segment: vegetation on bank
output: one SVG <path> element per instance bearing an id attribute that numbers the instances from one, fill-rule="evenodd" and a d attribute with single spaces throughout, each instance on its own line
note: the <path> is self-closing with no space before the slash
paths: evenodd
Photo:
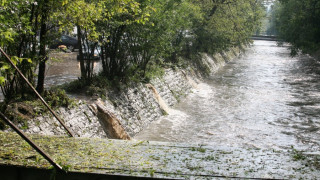
<path id="1" fill-rule="evenodd" d="M 66 90 L 74 90 L 86 92 L 90 95 L 98 95 L 103 97 L 105 87 L 114 87 L 134 81 L 148 82 L 152 77 L 163 74 L 163 68 L 169 66 L 186 66 L 197 63 L 192 57 L 204 52 L 211 54 L 235 46 L 246 43 L 253 32 L 258 28 L 263 12 L 262 0 L 208 0 L 204 1 L 196 0 L 163 0 L 159 1 L 141 0 L 122 0 L 116 1 L 102 0 L 0 0 L 0 46 L 10 57 L 26 77 L 46 99 L 51 99 L 49 103 L 53 106 L 68 105 L 70 100 L 65 99 L 66 95 L 62 91 L 58 93 L 45 90 L 44 86 L 46 65 L 50 51 L 49 47 L 53 45 L 61 35 L 66 34 L 76 37 L 78 41 L 81 78 L 65 87 Z M 18 104 L 22 101 L 35 101 L 35 96 L 31 90 L 17 72 L 7 61 L 4 55 L 0 53 L 0 84 L 5 100 L 1 108 L 1 112 L 7 112 L 12 102 Z M 93 73 L 93 61 L 83 59 L 89 54 L 93 55 L 96 49 L 100 50 L 102 69 L 98 76 Z M 34 106 L 30 106 L 26 109 L 33 109 Z"/>
<path id="2" fill-rule="evenodd" d="M 28 121 L 40 115 L 48 114 L 50 113 L 46 106 L 38 99 L 35 98 L 35 96 L 31 96 L 23 99 L 19 98 L 15 99 L 10 102 L 4 102 L 0 103 L 0 111 L 2 112 L 10 119 L 15 123 L 20 125 L 22 129 L 28 129 Z M 44 99 L 48 104 L 51 108 L 56 109 L 61 108 L 59 107 L 71 108 L 77 105 L 74 99 L 68 97 L 64 90 L 57 88 L 52 88 L 49 90 L 45 90 L 43 94 Z M 4 129 L 8 128 L 0 118 L 0 129 Z"/>
<path id="3" fill-rule="evenodd" d="M 93 54 L 96 47 L 100 50 L 102 69 L 100 76 L 112 82 L 128 82 L 130 78 L 148 80 L 154 71 L 159 71 L 164 64 L 168 63 L 177 64 L 181 56 L 191 59 L 192 55 L 201 52 L 211 53 L 246 42 L 250 36 L 258 27 L 263 8 L 261 0 L 208 0 L 204 1 L 194 0 L 165 0 L 161 1 L 139 0 L 122 0 L 118 1 L 104 0 L 60 0 L 56 1 L 50 0 L 1 0 L 0 13 L 0 47 L 11 56 L 15 64 L 19 67 L 40 93 L 44 93 L 44 80 L 46 64 L 48 58 L 49 48 L 55 40 L 63 34 L 73 35 L 77 37 L 79 45 L 79 54 L 81 74 L 81 80 L 83 84 L 90 85 L 94 77 L 92 61 L 84 61 L 85 54 Z M 0 68 L 1 74 L 0 78 L 2 90 L 7 101 L 17 97 L 26 97 L 30 93 L 26 91 L 27 86 L 12 67 L 7 63 L 3 54 L 0 54 Z"/>
<path id="4" fill-rule="evenodd" d="M 273 16 L 275 19 L 274 25 L 277 31 L 279 38 L 291 44 L 291 54 L 296 55 L 300 50 L 304 53 L 312 54 L 320 50 L 320 0 L 278 0 L 273 7 Z"/>

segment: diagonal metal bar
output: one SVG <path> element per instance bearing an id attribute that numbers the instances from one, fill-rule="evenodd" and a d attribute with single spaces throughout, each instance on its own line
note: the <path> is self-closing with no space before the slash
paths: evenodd
<path id="1" fill-rule="evenodd" d="M 33 86 L 23 74 L 19 69 L 11 60 L 9 56 L 5 53 L 1 47 L 0 48 L 1 53 L 5 56 L 8 61 L 16 70 L 19 74 L 24 80 L 28 85 L 34 92 L 41 101 L 49 110 L 53 115 L 60 123 L 64 128 L 67 132 L 70 137 L 74 137 L 73 133 L 69 130 L 69 129 L 64 123 L 52 109 L 46 102 Z"/>
<path id="2" fill-rule="evenodd" d="M 21 136 L 24 140 L 28 142 L 28 144 L 40 154 L 53 166 L 57 169 L 65 172 L 61 166 L 59 164 L 55 163 L 53 159 L 38 146 L 29 138 L 15 125 L 1 112 L 0 111 L 0 116 L 13 130 Z"/>

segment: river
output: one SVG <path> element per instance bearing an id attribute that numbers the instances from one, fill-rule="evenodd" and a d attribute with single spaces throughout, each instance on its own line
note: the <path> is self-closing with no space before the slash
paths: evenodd
<path id="1" fill-rule="evenodd" d="M 80 62 L 81 61 L 77 60 L 77 56 L 78 52 L 67 53 L 63 53 L 59 52 L 61 53 L 54 53 L 50 54 L 50 60 L 47 64 L 46 68 L 45 81 L 45 88 L 49 88 L 53 86 L 60 85 L 77 80 L 81 75 L 80 66 Z M 101 72 L 102 67 L 99 61 L 93 61 L 93 72 L 97 74 L 100 70 Z"/>
<path id="2" fill-rule="evenodd" d="M 170 110 L 169 115 L 163 117 L 135 136 L 135 139 L 143 140 L 196 143 L 201 143 L 219 146 L 251 148 L 288 149 L 293 147 L 300 150 L 319 151 L 320 139 L 320 63 L 305 54 L 291 59 L 288 47 L 278 47 L 275 41 L 255 41 L 243 56 L 229 63 L 202 83 L 188 96 Z"/>

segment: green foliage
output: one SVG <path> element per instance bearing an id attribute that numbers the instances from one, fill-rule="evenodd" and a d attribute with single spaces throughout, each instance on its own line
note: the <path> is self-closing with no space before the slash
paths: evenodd
<path id="1" fill-rule="evenodd" d="M 192 146 L 191 151 L 197 151 L 203 153 L 207 152 L 206 151 L 206 149 L 201 147 L 201 145 L 198 149 L 197 147 L 193 147 Z"/>
<path id="2" fill-rule="evenodd" d="M 314 0 L 306 0 L 302 1 L 298 0 L 279 0 L 274 6 L 274 12 L 276 19 L 276 27 L 280 38 L 287 42 L 291 43 L 291 54 L 296 55 L 301 49 L 303 53 L 312 53 L 320 49 L 320 26 L 319 28 L 320 20 L 320 1 Z"/>
<path id="3" fill-rule="evenodd" d="M 56 38 L 63 34 L 70 34 L 76 26 L 79 45 L 79 52 L 81 72 L 81 80 L 67 85 L 67 91 L 76 91 L 80 89 L 92 95 L 97 94 L 103 94 L 105 87 L 115 86 L 132 81 L 147 82 L 154 77 L 161 76 L 164 64 L 183 67 L 196 63 L 191 61 L 191 57 L 203 52 L 212 53 L 246 42 L 251 35 L 257 28 L 263 14 L 260 0 L 182 0 L 163 0 L 159 1 L 143 0 L 121 0 L 117 1 L 107 0 L 64 0 L 22 1 L 2 0 L 0 10 L 0 44 L 3 49 L 16 60 L 23 72 L 34 85 L 35 68 L 39 67 L 38 73 L 37 90 L 43 92 L 45 68 L 48 52 L 46 47 L 53 43 Z M 6 90 L 14 93 L 5 98 L 14 100 L 14 96 L 29 96 L 23 91 L 25 86 L 13 70 L 4 62 L 4 57 L 0 55 L 0 82 L 3 87 L 11 86 L 15 91 Z M 100 50 L 102 69 L 100 76 L 94 76 L 92 61 L 84 61 L 83 54 L 93 54 L 96 47 Z M 51 101 L 52 105 L 59 104 L 55 101 Z"/>
<path id="4" fill-rule="evenodd" d="M 87 86 L 87 83 L 83 82 L 85 81 L 80 80 L 76 80 L 68 83 L 66 83 L 60 88 L 62 88 L 68 92 L 73 93 L 79 92 L 79 90 L 81 90 Z"/>
<path id="5" fill-rule="evenodd" d="M 301 151 L 296 150 L 292 145 L 291 150 L 292 148 L 292 155 L 293 153 L 292 158 L 295 160 L 293 161 L 305 160 L 306 158 L 306 156 L 302 154 L 304 153 Z"/>
<path id="6" fill-rule="evenodd" d="M 15 122 L 20 125 L 22 129 L 27 129 L 28 127 L 28 120 L 37 116 L 41 114 L 48 113 L 49 111 L 43 104 L 40 100 L 35 97 L 29 97 L 29 99 L 16 99 L 13 101 L 8 103 L 4 102 L 0 104 L 0 110 L 5 113 L 6 116 L 14 122 Z M 66 95 L 65 91 L 57 88 L 52 88 L 54 89 L 46 90 L 44 93 L 43 99 L 53 108 L 56 109 L 61 107 L 70 108 L 71 108 L 77 105 L 76 104 L 74 100 L 70 98 Z M 0 129 L 4 129 L 5 128 L 5 124 L 0 120 Z"/>
<path id="7" fill-rule="evenodd" d="M 82 79 L 76 80 L 64 85 L 61 88 L 65 89 L 67 92 L 74 93 L 82 93 L 86 95 L 91 96 L 105 97 L 106 91 L 106 90 L 111 88 L 113 87 L 117 87 L 120 85 L 116 84 L 118 82 L 112 82 L 103 76 L 93 76 L 89 84 L 85 81 Z"/>
<path id="8" fill-rule="evenodd" d="M 228 48 L 233 46 L 237 46 L 243 43 L 246 43 L 250 37 L 258 28 L 260 24 L 260 20 L 263 16 L 263 10 L 262 1 L 250 0 L 239 0 L 235 1 L 231 0 L 200 1 L 196 0 L 197 3 L 198 1 L 203 12 L 204 20 L 199 22 L 194 22 L 194 31 L 196 35 L 196 38 L 194 43 L 195 49 L 208 53 L 214 53 Z"/>
<path id="9" fill-rule="evenodd" d="M 8 101 L 16 97 L 24 97 L 25 94 L 29 92 L 29 91 L 26 87 L 28 86 L 27 85 L 22 78 L 5 58 L 0 58 L 0 84 L 2 92 L 4 96 Z M 17 66 L 26 77 L 28 79 L 32 82 L 33 74 L 32 70 L 31 72 L 32 63 L 31 59 L 27 58 L 19 58 L 15 56 L 13 56 L 12 58 L 11 56 L 11 61 Z"/>
<path id="10" fill-rule="evenodd" d="M 131 0 L 125 0 L 127 1 L 112 2 L 114 1 L 106 2 L 103 6 L 107 7 L 103 13 L 103 19 L 97 23 L 97 30 L 100 34 L 99 43 L 101 46 L 102 59 L 103 75 L 110 80 L 126 81 L 128 77 L 130 77 L 135 68 L 145 70 L 149 61 L 150 61 L 152 54 L 148 50 L 147 45 L 138 42 L 143 38 L 148 39 L 148 37 L 139 35 L 145 35 L 142 30 L 150 26 L 151 23 L 147 23 L 151 15 L 150 15 L 154 10 L 150 6 L 149 1 L 141 1 L 139 2 Z"/>
<path id="11" fill-rule="evenodd" d="M 66 107 L 66 108 L 74 106 L 74 100 L 69 98 L 65 92 L 65 91 L 58 88 L 54 88 L 50 90 L 46 90 L 44 93 L 44 98 L 48 104 L 52 107 Z"/>
<path id="12" fill-rule="evenodd" d="M 177 1 L 170 0 L 158 1 L 145 1 L 137 1 L 134 7 L 139 8 L 139 11 L 118 11 L 108 23 L 102 23 L 98 25 L 98 31 L 102 32 L 100 37 L 102 46 L 102 50 L 106 55 L 102 58 L 103 70 L 103 74 L 112 81 L 116 78 L 121 81 L 125 82 L 131 79 L 142 79 L 142 81 L 148 81 L 150 74 L 153 74 L 155 66 L 161 66 L 163 62 L 161 59 L 168 61 L 176 61 L 177 57 L 182 55 L 187 45 L 190 44 L 188 35 L 187 34 L 192 25 L 192 21 L 196 21 L 196 19 L 201 19 L 200 7 L 187 0 Z M 132 19 L 133 15 L 136 18 Z"/>

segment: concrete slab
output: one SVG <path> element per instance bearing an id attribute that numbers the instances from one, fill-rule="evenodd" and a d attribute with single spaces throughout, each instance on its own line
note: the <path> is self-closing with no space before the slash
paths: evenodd
<path id="1" fill-rule="evenodd" d="M 165 178 L 200 179 L 218 179 L 230 178 L 245 179 L 249 178 L 282 179 L 318 179 L 320 176 L 320 157 L 319 153 L 299 152 L 293 149 L 286 151 L 281 151 L 261 149 L 244 149 L 225 147 L 218 147 L 203 145 L 176 143 L 171 143 L 140 141 L 126 141 L 103 139 L 75 138 L 52 136 L 29 135 L 33 141 L 43 149 L 58 163 L 70 172 L 116 175 L 135 176 Z M 33 168 L 48 169 L 52 166 L 31 148 L 27 143 L 14 133 L 0 132 L 0 165 L 31 167 Z"/>

